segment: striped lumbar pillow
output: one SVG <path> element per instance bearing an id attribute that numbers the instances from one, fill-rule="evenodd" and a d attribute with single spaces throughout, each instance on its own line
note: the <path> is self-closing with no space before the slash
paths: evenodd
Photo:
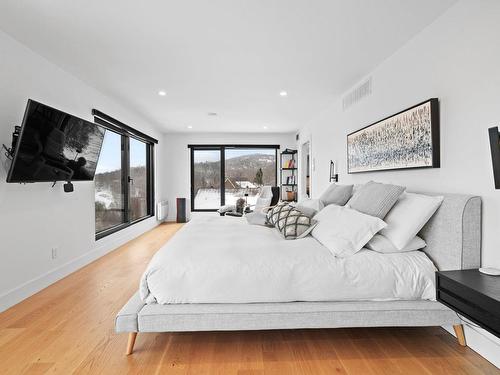
<path id="1" fill-rule="evenodd" d="M 383 219 L 396 203 L 401 195 L 405 190 L 405 187 L 395 185 L 379 183 L 370 181 L 358 189 L 347 203 L 349 207 L 362 213 Z"/>

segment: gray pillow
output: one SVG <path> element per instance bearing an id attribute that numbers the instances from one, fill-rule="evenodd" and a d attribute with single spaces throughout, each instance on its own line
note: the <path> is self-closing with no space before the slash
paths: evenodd
<path id="1" fill-rule="evenodd" d="M 347 203 L 348 206 L 360 212 L 383 219 L 390 210 L 395 204 L 400 196 L 405 191 L 405 187 L 395 185 L 379 183 L 371 181 L 359 188 Z"/>
<path id="2" fill-rule="evenodd" d="M 323 192 L 319 198 L 325 206 L 332 204 L 343 206 L 345 205 L 347 201 L 351 198 L 353 189 L 353 185 L 345 185 L 333 184 L 328 187 L 326 191 Z"/>
<path id="3" fill-rule="evenodd" d="M 295 208 L 307 216 L 312 217 L 318 212 L 322 209 L 324 208 L 324 203 L 319 199 L 314 199 L 308 198 L 300 201 L 295 205 Z"/>

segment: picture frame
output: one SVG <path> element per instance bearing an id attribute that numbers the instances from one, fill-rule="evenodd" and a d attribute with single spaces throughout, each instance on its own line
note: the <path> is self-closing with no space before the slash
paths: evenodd
<path id="1" fill-rule="evenodd" d="M 347 134 L 347 168 L 349 174 L 403 169 L 440 168 L 440 135 L 439 112 L 439 102 L 437 98 L 431 98 L 351 133 Z"/>

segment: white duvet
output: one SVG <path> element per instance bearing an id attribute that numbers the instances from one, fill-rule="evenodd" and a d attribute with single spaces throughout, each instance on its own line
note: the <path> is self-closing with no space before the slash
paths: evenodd
<path id="1" fill-rule="evenodd" d="M 148 303 L 170 304 L 175 303 L 244 303 L 267 302 L 375 300 L 435 299 L 434 278 L 435 267 L 422 251 L 391 254 L 383 254 L 364 249 L 349 258 L 336 258 L 327 249 L 311 236 L 297 240 L 284 240 L 276 229 L 248 224 L 244 218 L 226 217 L 212 215 L 195 217 L 155 254 L 142 277 L 140 284 L 140 297 Z"/>

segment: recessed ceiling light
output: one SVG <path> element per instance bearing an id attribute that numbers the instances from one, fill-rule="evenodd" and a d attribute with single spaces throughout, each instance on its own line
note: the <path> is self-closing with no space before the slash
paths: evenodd
<path id="1" fill-rule="evenodd" d="M 286 97 L 288 95 L 287 91 L 280 91 L 279 95 L 283 97 Z"/>
<path id="2" fill-rule="evenodd" d="M 188 129 L 192 129 L 193 127 L 190 125 L 187 126 Z"/>
<path id="3" fill-rule="evenodd" d="M 268 127 L 269 126 L 265 125 L 264 124 L 263 129 L 268 129 Z"/>
<path id="4" fill-rule="evenodd" d="M 159 92 L 158 90 L 158 95 L 161 96 L 166 96 L 166 91 L 162 90 L 160 90 Z"/>
<path id="5" fill-rule="evenodd" d="M 219 115 L 215 112 L 208 112 L 208 116 L 216 116 Z"/>

